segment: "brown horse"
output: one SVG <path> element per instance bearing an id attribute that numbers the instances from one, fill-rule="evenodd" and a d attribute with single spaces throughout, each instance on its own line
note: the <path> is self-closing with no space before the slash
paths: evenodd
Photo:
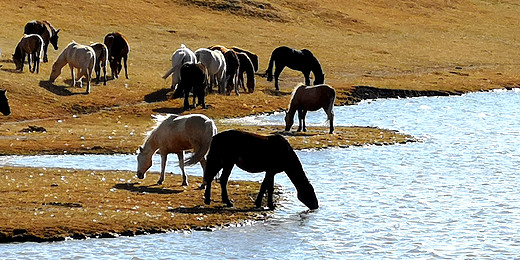
<path id="1" fill-rule="evenodd" d="M 306 131 L 305 118 L 307 111 L 315 111 L 323 108 L 327 115 L 327 118 L 329 122 L 329 134 L 334 132 L 333 121 L 334 115 L 333 110 L 336 94 L 335 90 L 329 85 L 321 84 L 323 85 L 309 86 L 301 85 L 295 88 L 293 91 L 288 111 L 285 117 L 286 126 L 284 131 L 289 131 L 294 123 L 294 116 L 297 110 L 299 121 L 299 126 L 296 132 L 300 132 L 301 130 Z"/>
<path id="2" fill-rule="evenodd" d="M 226 73 L 227 85 L 226 94 L 230 94 L 234 88 L 236 95 L 239 95 L 238 88 L 238 76 L 240 63 L 236 52 L 221 45 L 213 45 L 207 49 L 214 50 L 218 50 L 223 53 L 225 59 L 226 65 Z"/>
<path id="3" fill-rule="evenodd" d="M 206 185 L 205 194 L 205 204 L 211 204 L 211 182 L 222 168 L 222 174 L 220 179 L 222 200 L 227 206 L 232 207 L 233 205 L 229 199 L 227 191 L 227 183 L 233 167 L 236 165 L 247 172 L 256 173 L 265 171 L 266 173 L 259 192 L 255 202 L 256 207 L 261 207 L 262 200 L 266 190 L 268 194 L 268 205 L 272 210 L 274 207 L 273 199 L 274 181 L 275 174 L 284 171 L 296 188 L 298 199 L 310 209 L 316 209 L 319 207 L 317 198 L 313 187 L 307 178 L 300 161 L 293 149 L 286 139 L 280 135 L 262 136 L 236 130 L 228 130 L 215 135 L 212 140 L 209 152 L 207 156 L 207 161 L 206 168 L 204 172 L 203 180 Z"/>
<path id="4" fill-rule="evenodd" d="M 106 46 L 102 43 L 94 43 L 90 45 L 94 51 L 96 56 L 96 61 L 94 66 L 94 70 L 96 74 L 96 84 L 99 84 L 101 71 L 101 67 L 103 70 L 103 85 L 106 85 L 106 68 L 108 61 L 108 50 Z"/>
<path id="5" fill-rule="evenodd" d="M 37 34 L 30 34 L 28 35 L 24 35 L 16 47 L 15 51 L 12 57 L 15 64 L 17 70 L 23 71 L 24 64 L 26 55 L 27 53 L 27 58 L 30 72 L 34 72 L 39 73 L 39 65 L 41 57 L 43 50 L 43 40 L 41 36 Z M 33 64 L 33 66 L 31 70 L 31 60 Z"/>
<path id="6" fill-rule="evenodd" d="M 43 40 L 43 62 L 48 62 L 47 51 L 49 43 L 51 43 L 56 51 L 58 49 L 58 41 L 59 37 L 58 34 L 60 29 L 56 30 L 48 21 L 38 21 L 34 20 L 27 23 L 24 28 L 24 34 L 37 34 L 41 36 Z"/>
<path id="7" fill-rule="evenodd" d="M 247 88 L 249 92 L 249 93 L 253 93 L 255 88 L 254 68 L 253 64 L 247 54 L 241 52 L 236 54 L 239 60 L 239 64 L 238 81 L 238 85 L 242 86 L 245 92 L 247 90 L 246 89 L 244 85 L 244 78 L 243 74 L 246 73 L 247 79 Z"/>
<path id="8" fill-rule="evenodd" d="M 0 88 L 0 111 L 3 115 L 8 116 L 11 112 L 8 101 L 8 99 L 6 96 L 6 90 L 1 90 Z"/>
<path id="9" fill-rule="evenodd" d="M 231 49 L 238 53 L 245 53 L 248 57 L 252 63 L 254 68 L 254 72 L 257 72 L 259 67 L 258 56 L 255 54 L 247 50 L 235 46 L 231 48 Z"/>
<path id="10" fill-rule="evenodd" d="M 122 65 L 121 60 L 123 59 L 125 71 L 125 76 L 128 80 L 127 66 L 127 62 L 128 56 L 130 49 L 128 42 L 125 36 L 118 32 L 113 32 L 106 35 L 104 39 L 104 43 L 108 49 L 108 60 L 109 60 L 112 73 L 112 78 L 117 79 L 119 74 L 122 69 Z"/>

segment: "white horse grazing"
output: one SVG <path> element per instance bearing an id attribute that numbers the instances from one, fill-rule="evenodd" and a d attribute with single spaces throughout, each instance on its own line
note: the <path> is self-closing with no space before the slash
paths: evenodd
<path id="1" fill-rule="evenodd" d="M 205 156 L 208 152 L 212 138 L 218 132 L 214 122 L 206 116 L 201 114 L 192 114 L 182 116 L 176 115 L 172 115 L 160 123 L 148 136 L 143 146 L 139 148 L 137 159 L 138 164 L 137 169 L 137 178 L 143 179 L 147 170 L 151 167 L 153 154 L 157 151 L 161 156 L 161 174 L 157 184 L 162 184 L 165 178 L 165 170 L 168 153 L 176 153 L 178 157 L 183 180 L 182 185 L 188 185 L 188 181 L 184 169 L 184 165 L 192 165 L 200 162 L 204 171 L 206 164 Z M 184 150 L 193 149 L 193 155 L 184 162 Z"/>
<path id="2" fill-rule="evenodd" d="M 197 61 L 196 57 L 193 51 L 192 51 L 183 44 L 181 44 L 181 48 L 177 49 L 173 54 L 171 59 L 172 61 L 172 66 L 169 71 L 167 71 L 165 75 L 161 78 L 165 79 L 170 75 L 172 75 L 172 83 L 171 87 L 174 91 L 179 80 L 180 78 L 180 69 L 184 63 L 196 63 Z"/>
<path id="3" fill-rule="evenodd" d="M 73 81 L 72 86 L 74 87 L 76 85 L 76 81 L 79 81 L 81 88 L 82 86 L 81 78 L 85 76 L 87 83 L 86 93 L 88 94 L 90 91 L 90 84 L 92 72 L 95 64 L 96 58 L 96 54 L 92 47 L 84 45 L 79 44 L 73 41 L 61 52 L 61 53 L 53 65 L 50 77 L 50 82 L 54 82 L 55 80 L 61 73 L 62 68 L 68 63 L 71 70 L 72 77 Z M 75 75 L 74 68 L 78 69 L 77 75 Z"/>
<path id="4" fill-rule="evenodd" d="M 208 76 L 210 79 L 210 86 L 209 88 L 211 91 L 214 84 L 218 84 L 219 93 L 225 93 L 226 87 L 226 80 L 227 82 L 226 73 L 226 64 L 224 56 L 220 51 L 215 51 L 205 48 L 200 48 L 194 52 L 198 62 L 202 63 L 207 68 L 208 72 Z"/>

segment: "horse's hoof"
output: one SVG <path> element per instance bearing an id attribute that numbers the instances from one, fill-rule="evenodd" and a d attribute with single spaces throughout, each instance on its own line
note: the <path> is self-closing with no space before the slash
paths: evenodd
<path id="1" fill-rule="evenodd" d="M 163 183 L 163 181 L 159 181 L 158 180 L 157 185 L 162 185 Z"/>
<path id="2" fill-rule="evenodd" d="M 204 202 L 206 205 L 210 205 L 211 201 L 210 199 L 205 199 Z"/>
<path id="3" fill-rule="evenodd" d="M 226 205 L 228 207 L 234 207 L 233 203 L 229 202 L 227 202 Z"/>

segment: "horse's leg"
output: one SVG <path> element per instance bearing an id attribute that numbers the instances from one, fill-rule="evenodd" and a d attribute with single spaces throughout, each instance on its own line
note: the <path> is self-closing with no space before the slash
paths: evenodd
<path id="1" fill-rule="evenodd" d="M 228 195 L 227 186 L 228 181 L 233 167 L 235 165 L 231 164 L 230 166 L 225 166 L 223 169 L 222 174 L 220 180 L 221 188 L 221 192 L 222 202 L 226 204 L 226 206 L 231 207 L 233 207 L 233 205 L 229 199 Z"/>
<path id="2" fill-rule="evenodd" d="M 184 104 L 183 108 L 184 110 L 188 110 L 190 109 L 189 102 L 189 93 L 190 93 L 189 89 L 184 89 Z"/>
<path id="3" fill-rule="evenodd" d="M 44 54 L 43 61 L 44 63 L 48 62 L 47 51 L 48 47 L 48 43 L 45 44 L 44 42 L 43 50 Z"/>
<path id="4" fill-rule="evenodd" d="M 275 89 L 278 90 L 279 90 L 279 85 L 278 80 L 280 75 L 284 69 L 285 67 L 285 65 L 280 64 L 276 64 L 275 72 L 274 73 L 275 85 Z"/>
<path id="5" fill-rule="evenodd" d="M 301 119 L 300 119 L 303 125 L 303 131 L 306 132 L 306 125 L 305 120 L 306 122 L 305 117 L 306 119 L 307 110 L 302 110 L 302 111 L 301 115 L 302 113 Z"/>
<path id="6" fill-rule="evenodd" d="M 34 67 L 33 65 L 31 69 L 31 63 L 32 59 L 31 61 L 32 54 L 30 53 L 28 53 L 27 56 L 28 65 L 29 69 L 30 72 L 33 73 L 35 68 Z"/>
<path id="7" fill-rule="evenodd" d="M 187 186 L 188 184 L 188 180 L 187 176 L 185 172 L 184 166 L 184 151 L 182 151 L 178 153 L 177 154 L 179 162 L 179 166 L 181 170 L 183 182 L 182 180 L 182 186 Z"/>
<path id="8" fill-rule="evenodd" d="M 269 172 L 266 172 L 266 174 L 260 188 L 260 190 L 255 201 L 255 206 L 258 208 L 262 207 L 261 206 L 263 197 L 266 191 L 268 191 L 268 205 L 270 209 L 274 208 L 272 200 L 272 197 L 269 197 L 269 195 L 272 195 L 271 189 L 274 185 L 274 174 Z"/>
<path id="9" fill-rule="evenodd" d="M 329 106 L 325 111 L 327 115 L 329 122 L 329 133 L 332 134 L 334 130 L 333 121 L 334 119 L 333 104 L 329 104 Z"/>
<path id="10" fill-rule="evenodd" d="M 103 85 L 106 85 L 106 68 L 107 64 L 105 63 L 103 66 L 103 81 L 104 81 Z"/>
<path id="11" fill-rule="evenodd" d="M 38 75 L 39 71 L 40 57 L 40 53 L 38 51 L 35 55 L 35 63 L 37 67 L 36 68 L 36 72 Z"/>
<path id="12" fill-rule="evenodd" d="M 159 185 L 163 184 L 163 183 L 165 179 L 165 170 L 167 159 L 167 155 L 169 154 L 165 153 L 166 154 L 161 153 L 161 170 L 160 177 L 157 183 Z"/>
<path id="13" fill-rule="evenodd" d="M 304 110 L 302 109 L 298 109 L 297 114 L 298 112 L 298 117 L 299 125 L 297 131 L 298 132 L 302 131 L 303 127 L 302 122 L 303 124 L 303 119 L 302 119 L 304 116 Z"/>
<path id="14" fill-rule="evenodd" d="M 69 63 L 70 71 L 71 69 L 72 82 L 73 80 L 72 85 L 72 87 L 75 87 L 76 85 L 76 80 L 74 68 L 71 63 L 70 65 Z"/>
<path id="15" fill-rule="evenodd" d="M 125 71 L 125 75 L 126 79 L 129 79 L 127 71 L 127 62 L 128 54 L 124 56 L 123 55 L 124 67 Z"/>
<path id="16" fill-rule="evenodd" d="M 203 170 L 203 174 L 206 170 L 206 164 L 207 166 L 206 159 L 204 158 L 202 158 L 200 162 L 201 166 Z M 205 184 L 206 184 L 204 180 L 203 179 L 203 183 L 200 185 L 199 189 L 201 190 L 205 188 Z"/>

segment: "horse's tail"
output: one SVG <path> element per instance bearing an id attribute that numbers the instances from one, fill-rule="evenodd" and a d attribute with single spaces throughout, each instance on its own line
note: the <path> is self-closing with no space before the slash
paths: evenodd
<path id="1" fill-rule="evenodd" d="M 204 138 L 203 137 L 202 143 L 198 148 L 194 147 L 194 151 L 193 155 L 185 160 L 185 165 L 188 166 L 193 165 L 202 160 L 209 150 L 213 136 L 217 133 L 217 129 L 215 123 L 211 120 L 207 119 L 205 123 L 205 129 L 203 134 Z"/>
<path id="2" fill-rule="evenodd" d="M 268 67 L 266 72 L 267 80 L 267 81 L 271 82 L 273 79 L 273 73 L 272 73 L 275 60 L 274 55 L 275 57 L 275 49 L 271 55 Z"/>
<path id="3" fill-rule="evenodd" d="M 165 79 L 169 77 L 174 71 L 176 68 L 172 67 L 171 69 L 166 72 L 162 78 Z"/>

